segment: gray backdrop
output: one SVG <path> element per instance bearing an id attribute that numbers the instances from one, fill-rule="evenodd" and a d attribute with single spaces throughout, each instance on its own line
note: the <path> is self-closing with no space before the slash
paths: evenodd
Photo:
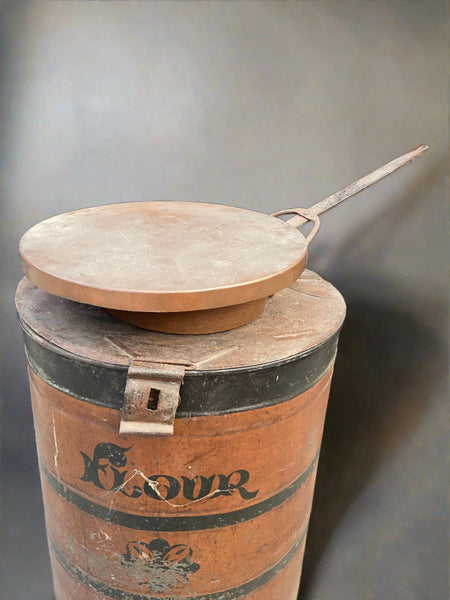
<path id="1" fill-rule="evenodd" d="M 425 141 L 431 148 L 425 157 L 322 218 L 323 228 L 311 251 L 309 265 L 341 289 L 349 304 L 327 419 L 300 596 L 303 600 L 442 600 L 447 598 L 446 408 L 447 280 L 447 3 L 443 1 L 318 1 L 286 2 L 3 2 L 1 10 L 2 179 L 3 307 L 3 592 L 5 600 L 50 600 L 51 586 L 24 356 L 11 298 L 22 272 L 16 250 L 20 235 L 34 223 L 60 212 L 103 203 L 160 199 L 217 202 L 269 212 L 291 206 L 308 206 L 383 163 Z"/>

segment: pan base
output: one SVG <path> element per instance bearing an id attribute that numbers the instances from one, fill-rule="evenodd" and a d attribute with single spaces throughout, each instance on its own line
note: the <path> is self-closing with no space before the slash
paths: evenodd
<path id="1" fill-rule="evenodd" d="M 262 314 L 265 308 L 268 298 L 263 298 L 236 305 L 201 310 L 180 312 L 143 312 L 125 311 L 113 309 L 105 309 L 114 317 L 133 325 L 141 328 L 160 332 L 178 334 L 205 334 L 222 332 L 242 326 L 252 321 Z"/>

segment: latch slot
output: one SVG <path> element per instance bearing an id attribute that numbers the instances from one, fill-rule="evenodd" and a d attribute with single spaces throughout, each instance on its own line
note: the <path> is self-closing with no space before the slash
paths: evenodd
<path id="1" fill-rule="evenodd" d="M 160 394 L 160 390 L 153 388 L 150 391 L 147 407 L 148 410 L 157 410 L 159 401 Z"/>
<path id="2" fill-rule="evenodd" d="M 185 366 L 181 365 L 154 363 L 136 359 L 130 362 L 124 397 L 119 433 L 125 434 L 173 435 L 175 414 L 180 400 L 180 389 L 185 371 Z"/>

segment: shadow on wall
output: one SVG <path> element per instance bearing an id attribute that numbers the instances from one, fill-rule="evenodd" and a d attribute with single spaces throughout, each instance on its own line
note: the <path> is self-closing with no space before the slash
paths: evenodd
<path id="1" fill-rule="evenodd" d="M 445 353 L 441 342 L 421 325 L 417 318 L 390 306 L 357 299 L 348 305 L 348 316 L 342 331 L 326 421 L 302 576 L 299 600 L 312 600 L 311 590 L 317 565 L 338 523 L 378 466 L 386 461 L 395 449 L 409 436 L 426 410 L 432 383 L 446 372 Z M 366 281 L 366 289 L 372 289 L 375 285 L 386 286 L 386 282 Z M 339 286 L 346 296 L 345 284 Z"/>

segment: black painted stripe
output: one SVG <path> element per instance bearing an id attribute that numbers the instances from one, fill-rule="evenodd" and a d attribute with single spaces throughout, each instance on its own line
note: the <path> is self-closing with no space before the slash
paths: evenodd
<path id="1" fill-rule="evenodd" d="M 283 558 L 276 564 L 258 577 L 235 588 L 203 595 L 188 596 L 183 596 L 183 600 L 233 600 L 247 595 L 269 583 L 276 575 L 278 575 L 294 556 L 304 540 L 307 532 L 307 528 L 305 528 L 300 537 Z M 49 537 L 50 546 L 58 561 L 68 574 L 80 583 L 96 592 L 114 600 L 161 600 L 161 596 L 150 596 L 138 594 L 112 587 L 94 578 L 90 575 L 82 570 L 67 559 L 56 545 L 53 540 Z M 171 597 L 164 596 L 164 600 L 175 600 L 181 596 Z"/>
<path id="2" fill-rule="evenodd" d="M 321 345 L 282 361 L 249 367 L 217 370 L 191 371 L 187 369 L 180 391 L 180 403 L 175 417 L 215 415 L 251 410 L 285 402 L 308 390 L 325 375 L 335 358 L 339 331 Z M 77 399 L 108 408 L 121 410 L 127 376 L 127 367 L 91 361 L 67 352 L 53 345 L 36 334 L 21 321 L 24 332 L 24 340 L 29 365 L 36 375 L 51 386 Z"/>
<path id="3" fill-rule="evenodd" d="M 96 518 L 121 526 L 137 530 L 160 531 L 190 531 L 226 527 L 247 521 L 257 517 L 271 510 L 280 505 L 296 493 L 307 480 L 313 471 L 319 456 L 319 450 L 308 467 L 308 468 L 291 484 L 276 494 L 260 502 L 244 508 L 225 513 L 188 516 L 176 516 L 170 517 L 138 515 L 112 509 L 95 503 L 64 485 L 51 474 L 44 464 L 40 461 L 41 470 L 51 487 L 65 500 L 84 512 L 90 514 Z"/>

